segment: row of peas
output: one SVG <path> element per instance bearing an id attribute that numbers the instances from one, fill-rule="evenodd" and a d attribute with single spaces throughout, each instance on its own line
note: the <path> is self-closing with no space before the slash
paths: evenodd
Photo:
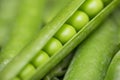
<path id="1" fill-rule="evenodd" d="M 36 56 L 36 57 L 33 58 L 30 63 L 25 66 L 24 68 L 17 76 L 14 80 L 21 80 L 21 79 L 23 80 L 30 77 L 36 70 L 37 68 L 47 62 L 50 58 L 52 56 L 58 51 L 62 48 L 62 46 L 74 36 L 83 26 L 88 23 L 90 19 L 91 19 L 98 13 L 102 10 L 104 6 L 102 1 L 100 0 L 87 0 L 67 21 L 66 22 L 54 36 L 54 37 L 51 38 L 45 46 Z"/>

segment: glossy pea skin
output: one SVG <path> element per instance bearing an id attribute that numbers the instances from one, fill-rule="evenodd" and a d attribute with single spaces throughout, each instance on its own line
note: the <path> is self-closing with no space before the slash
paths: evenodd
<path id="1" fill-rule="evenodd" d="M 92 18 L 103 9 L 104 6 L 102 1 L 100 0 L 88 0 L 79 8 L 82 10 L 87 13 L 90 18 Z"/>
<path id="2" fill-rule="evenodd" d="M 51 57 L 53 55 L 62 48 L 62 43 L 58 40 L 55 38 L 51 38 L 48 42 L 43 49 L 43 50 L 49 54 Z"/>
<path id="3" fill-rule="evenodd" d="M 37 67 L 40 65 L 42 65 L 48 61 L 50 57 L 49 58 L 48 54 L 43 51 L 40 51 L 37 55 L 32 61 L 32 62 L 36 68 Z"/>
<path id="4" fill-rule="evenodd" d="M 69 24 L 70 24 L 78 31 L 89 21 L 89 17 L 88 16 L 85 12 L 81 11 L 77 11 L 72 15 L 74 16 L 71 16 L 67 22 Z"/>
<path id="5" fill-rule="evenodd" d="M 55 35 L 55 37 L 59 40 L 64 44 L 72 37 L 74 37 L 72 36 L 76 34 L 76 30 L 70 25 L 66 24 L 65 23 Z"/>
<path id="6" fill-rule="evenodd" d="M 22 80 L 26 80 L 27 79 L 32 75 L 33 75 L 33 74 L 35 71 L 35 69 L 33 65 L 31 64 L 27 64 L 24 68 L 20 73 L 19 76 Z"/>

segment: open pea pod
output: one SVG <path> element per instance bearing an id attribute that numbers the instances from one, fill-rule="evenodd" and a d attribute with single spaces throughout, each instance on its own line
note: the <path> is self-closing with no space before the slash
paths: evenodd
<path id="1" fill-rule="evenodd" d="M 3 80 L 11 80 L 17 78 L 20 80 L 35 80 L 42 79 L 44 75 L 48 72 L 64 58 L 81 42 L 87 37 L 89 33 L 96 29 L 98 25 L 102 22 L 113 9 L 118 5 L 120 1 L 118 0 L 112 0 L 107 6 L 103 7 L 103 3 L 99 0 L 72 0 L 70 4 L 63 9 L 53 20 L 42 29 L 35 40 L 20 52 L 20 54 L 15 57 L 0 73 L 0 79 Z M 40 51 L 40 56 L 41 54 L 48 55 L 44 58 L 47 58 L 38 66 L 38 64 L 39 64 L 36 59 L 34 59 L 34 58 Z M 82 21 L 84 24 L 80 23 L 82 24 L 76 24 L 76 22 L 72 21 L 79 13 L 80 17 L 80 21 L 83 16 Z M 93 1 L 93 3 L 97 1 L 98 1 L 99 5 L 97 3 L 96 6 L 91 9 L 96 11 L 90 11 L 89 7 L 85 7 L 88 5 L 89 5 L 93 4 L 91 2 Z M 71 35 L 63 37 L 61 32 L 66 29 L 67 28 L 69 29 L 67 33 L 71 34 Z M 93 9 L 97 7 L 99 9 Z M 60 48 L 54 48 L 54 46 Z M 78 19 L 78 23 L 79 23 L 79 17 Z M 38 59 L 40 58 L 37 55 Z M 72 33 L 68 33 L 71 32 L 72 30 Z M 87 11 L 88 9 L 89 11 L 89 12 Z M 47 59 L 49 60 L 45 61 Z M 64 35 L 66 34 L 65 32 Z M 29 75 L 26 74 L 28 73 Z M 28 76 L 30 77 L 25 77 Z M 90 18 L 90 22 L 89 20 Z M 72 38 L 71 36 L 72 34 Z M 67 37 L 67 41 L 66 39 Z M 33 58 L 34 60 L 33 62 Z M 82 13 L 82 16 L 81 15 Z M 65 24 L 66 23 L 68 24 Z"/>

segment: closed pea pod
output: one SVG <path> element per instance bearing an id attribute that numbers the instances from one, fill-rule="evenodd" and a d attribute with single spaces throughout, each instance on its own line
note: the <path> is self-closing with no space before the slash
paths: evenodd
<path id="1" fill-rule="evenodd" d="M 24 68 L 26 64 L 28 64 L 31 60 L 39 51 L 43 49 L 46 44 L 47 46 L 47 43 L 61 27 L 67 20 L 81 5 L 84 1 L 85 0 L 74 0 L 65 9 L 61 11 L 62 13 L 57 16 L 53 20 L 53 21 L 44 27 L 40 32 L 38 37 L 28 46 L 22 51 L 21 50 L 21 54 L 17 55 L 3 70 L 0 74 L 0 76 L 1 80 L 5 80 L 12 79 Z M 31 76 L 30 80 L 31 79 L 35 80 L 40 79 L 53 67 L 59 62 L 66 56 L 68 55 L 70 51 L 74 49 L 82 40 L 86 38 L 88 34 L 96 28 L 99 24 L 108 14 L 109 13 L 117 6 L 119 1 L 115 0 L 116 1 L 113 1 L 105 8 L 94 18 L 89 22 L 77 33 L 68 41 L 62 47 L 57 53 L 50 58 L 50 60 L 43 65 L 39 66 L 35 72 L 35 74 Z M 16 66 L 12 66 L 15 65 L 17 65 Z M 9 73 L 13 72 L 12 73 L 12 74 Z M 14 69 L 15 71 L 12 70 Z M 64 19 L 63 17 L 64 15 Z M 27 56 L 27 60 L 26 58 Z M 17 66 L 17 68 L 15 67 Z"/>
<path id="2" fill-rule="evenodd" d="M 104 80 L 120 80 L 120 67 L 119 69 L 120 65 L 120 51 L 118 51 L 115 56 L 114 56 L 110 65 L 108 69 L 107 74 Z"/>
<path id="3" fill-rule="evenodd" d="M 120 50 L 117 52 L 116 53 L 112 60 L 108 69 L 107 74 L 104 80 L 120 80 Z M 118 32 L 118 42 L 120 45 L 120 19 L 119 21 L 120 17 L 120 12 L 119 7 L 113 14 L 114 18 L 113 18 L 116 22 L 117 26 L 119 27 Z"/>
<path id="4" fill-rule="evenodd" d="M 110 61 L 114 55 L 114 53 L 118 47 L 118 43 L 116 42 L 118 38 L 117 35 L 117 28 L 118 28 L 112 20 L 108 20 L 102 25 L 101 26 L 101 27 L 94 32 L 79 46 L 73 59 L 71 63 L 65 76 L 64 80 L 104 80 L 105 75 L 109 64 L 110 62 Z"/>
<path id="5" fill-rule="evenodd" d="M 40 21 L 41 23 L 42 4 L 43 6 L 44 0 L 38 1 L 40 0 L 34 0 L 34 3 L 33 0 L 21 0 L 20 2 L 20 6 L 18 8 L 18 13 L 12 26 L 13 26 L 12 29 L 12 31 L 10 35 L 10 38 L 4 48 L 2 49 L 0 57 L 0 72 L 12 59 L 12 58 L 16 56 L 28 43 L 32 41 L 34 37 L 36 37 L 38 31 L 39 31 L 41 25 Z"/>

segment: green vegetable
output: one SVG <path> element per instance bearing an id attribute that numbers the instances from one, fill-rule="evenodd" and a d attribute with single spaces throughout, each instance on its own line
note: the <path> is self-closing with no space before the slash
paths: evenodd
<path id="1" fill-rule="evenodd" d="M 40 22 L 41 20 L 42 6 L 44 2 L 44 0 L 34 0 L 34 3 L 33 0 L 21 0 L 20 3 L 20 4 L 17 16 L 16 17 L 15 21 L 13 25 L 12 30 L 9 41 L 7 42 L 6 46 L 2 49 L 0 57 L 0 72 L 13 58 L 14 57 L 18 54 L 19 54 L 22 49 L 36 37 L 35 35 L 37 35 L 38 31 L 39 31 L 41 23 Z"/>
<path id="2" fill-rule="evenodd" d="M 107 72 L 107 74 L 104 80 L 120 80 L 120 49 L 113 58 Z M 116 21 L 118 28 L 119 26 L 118 32 L 119 30 L 118 35 L 118 41 L 119 39 L 118 43 L 120 43 L 120 19 L 119 21 L 120 17 L 120 9 L 119 8 L 116 10 L 115 11 L 113 14 L 114 18 L 113 17 L 114 21 Z"/>
<path id="3" fill-rule="evenodd" d="M 91 34 L 82 44 L 82 45 L 79 46 L 73 59 L 66 74 L 64 79 L 62 80 L 104 80 L 105 75 L 110 62 L 116 51 L 116 48 L 118 48 L 118 44 L 117 39 L 118 41 L 117 30 L 118 28 L 112 19 L 107 20 L 102 26 L 101 24 L 101 27 Z"/>
<path id="4" fill-rule="evenodd" d="M 46 52 L 42 51 L 40 51 L 32 61 L 32 63 L 36 66 L 34 67 L 38 67 L 38 66 L 43 64 L 48 61 L 50 57 L 48 56 Z"/>
<path id="5" fill-rule="evenodd" d="M 51 38 L 48 43 L 47 43 L 43 49 L 45 51 L 51 56 L 53 55 L 62 48 L 62 45 L 60 41 L 55 38 Z"/>
<path id="6" fill-rule="evenodd" d="M 32 42 L 25 48 L 21 51 L 21 54 L 19 54 L 15 57 L 12 60 L 0 73 L 0 79 L 3 80 L 9 80 L 15 78 L 27 64 L 31 63 L 31 60 L 36 56 L 38 52 L 42 50 L 49 41 L 62 26 L 62 25 L 66 23 L 66 22 L 77 10 L 84 2 L 86 0 L 73 0 L 70 4 L 63 9 L 55 18 L 40 31 L 37 38 Z M 43 76 L 51 69 L 55 66 L 64 58 L 81 42 L 86 38 L 88 34 L 94 30 L 107 16 L 119 3 L 120 1 L 116 0 L 114 0 L 108 5 L 100 12 L 93 18 L 80 30 L 68 41 L 64 44 L 60 50 L 53 54 L 55 55 L 51 56 L 49 60 L 44 64 L 38 67 L 37 68 L 37 69 L 33 74 L 28 80 L 35 80 L 42 79 Z"/>
<path id="7" fill-rule="evenodd" d="M 23 70 L 22 70 L 18 76 L 21 76 L 19 77 L 23 80 L 25 80 L 32 75 L 33 75 L 33 74 L 35 71 L 35 69 L 33 65 L 29 64 L 27 65 L 26 66 Z"/>
<path id="8" fill-rule="evenodd" d="M 87 14 L 82 11 L 76 11 L 73 16 L 71 16 L 69 20 L 68 19 L 67 23 L 70 24 L 78 31 L 86 24 L 89 22 L 89 18 Z"/>
<path id="9" fill-rule="evenodd" d="M 120 64 L 120 50 L 114 57 L 112 60 L 112 61 L 108 69 L 107 74 L 104 80 L 120 80 L 120 68 L 119 70 Z"/>
<path id="10" fill-rule="evenodd" d="M 59 40 L 64 44 L 76 34 L 76 30 L 70 25 L 66 24 L 65 23 L 55 35 L 55 37 Z M 77 15 L 77 17 L 78 17 L 78 16 Z"/>
<path id="11" fill-rule="evenodd" d="M 116 24 L 118 25 L 116 26 L 120 26 L 120 8 L 118 7 L 114 12 L 112 15 L 114 20 L 115 20 Z M 118 37 L 119 42 L 118 40 L 119 44 L 120 42 L 120 27 L 118 28 L 119 32 L 118 30 L 118 35 L 119 39 Z"/>
<path id="12" fill-rule="evenodd" d="M 103 2 L 100 0 L 88 0 L 79 8 L 88 14 L 91 19 L 93 17 L 102 10 L 104 6 Z"/>
<path id="13" fill-rule="evenodd" d="M 56 66 L 42 79 L 45 80 L 52 80 L 58 78 L 56 79 L 60 80 L 61 77 L 62 79 L 64 75 L 67 70 L 68 66 L 74 55 L 74 51 L 73 51 L 69 54 L 71 55 L 69 55 L 64 59 Z"/>

